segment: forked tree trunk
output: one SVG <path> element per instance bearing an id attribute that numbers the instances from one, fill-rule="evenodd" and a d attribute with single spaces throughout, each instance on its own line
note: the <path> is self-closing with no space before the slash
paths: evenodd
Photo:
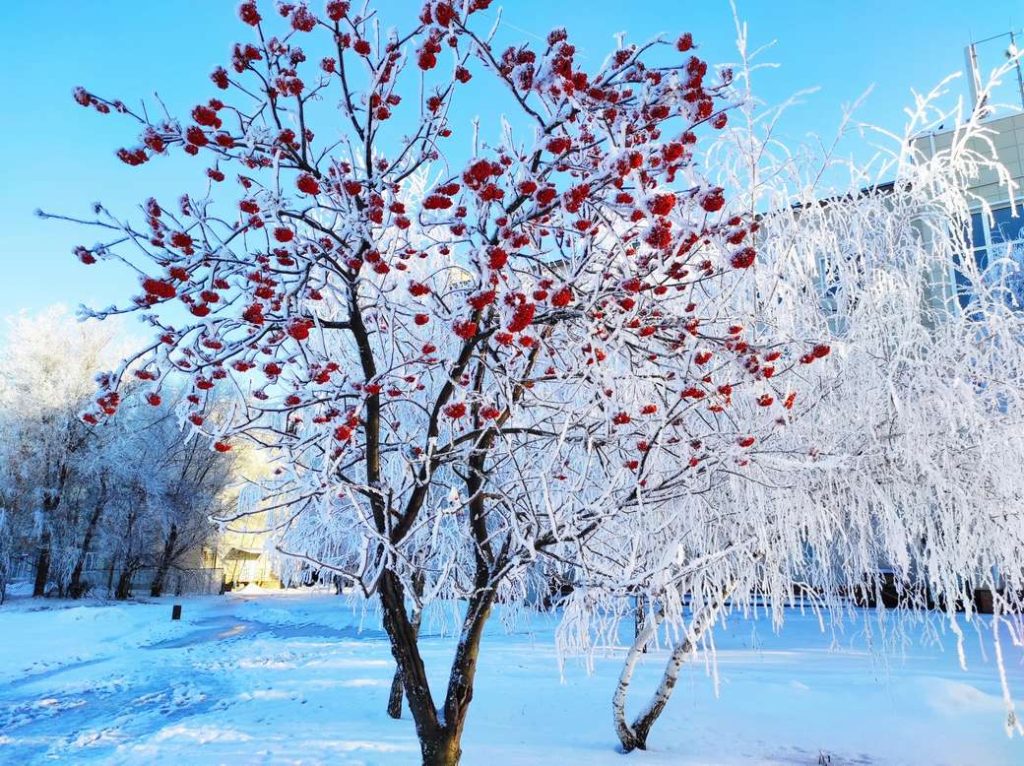
<path id="1" fill-rule="evenodd" d="M 401 669 L 396 665 L 389 697 L 387 712 L 392 719 L 400 719 L 404 695 Z M 422 573 L 417 573 L 414 577 L 413 581 L 414 595 L 415 599 L 413 605 L 411 620 L 414 635 L 418 638 L 422 617 L 422 612 L 418 602 L 423 595 L 424 579 Z"/>
<path id="2" fill-rule="evenodd" d="M 684 639 L 674 647 L 665 666 L 660 683 L 646 706 L 631 723 L 627 723 L 625 707 L 629 688 L 635 668 L 647 646 L 655 635 L 661 620 L 656 609 L 629 649 L 613 698 L 613 713 L 615 729 L 623 750 L 627 753 L 637 749 L 646 750 L 649 732 L 669 701 L 682 667 L 693 652 L 702 635 L 712 626 L 734 586 L 730 587 L 717 602 L 706 607 L 694 617 L 687 629 Z"/>
<path id="3" fill-rule="evenodd" d="M 478 589 L 469 600 L 458 644 L 449 674 L 449 680 L 442 712 L 435 708 L 417 641 L 417 636 L 405 607 L 404 589 L 394 573 L 386 572 L 381 577 L 379 591 L 383 612 L 383 623 L 391 641 L 392 653 L 399 668 L 420 744 L 423 766 L 457 766 L 461 757 L 461 738 L 472 698 L 481 638 L 493 604 L 494 592 L 490 587 Z"/>
<path id="4" fill-rule="evenodd" d="M 460 739 L 452 735 L 443 728 L 438 737 L 431 741 L 421 741 L 421 752 L 423 766 L 457 766 L 460 762 L 462 753 Z"/>
<path id="5" fill-rule="evenodd" d="M 461 739 L 472 699 L 481 638 L 493 604 L 493 590 L 483 591 L 478 591 L 469 601 L 462 631 L 451 668 L 445 701 L 442 734 L 435 743 L 427 743 L 423 748 L 424 766 L 457 766 L 461 758 Z"/>
<path id="6" fill-rule="evenodd" d="M 656 611 L 650 618 L 635 626 L 634 640 L 627 653 L 613 697 L 613 714 L 616 733 L 625 752 L 630 752 L 636 748 L 645 749 L 645 745 L 638 744 L 635 729 L 636 724 L 628 725 L 625 716 L 625 707 L 629 686 L 638 663 L 650 643 L 654 638 L 661 621 L 660 614 Z"/>
<path id="7" fill-rule="evenodd" d="M 426 676 L 425 668 L 418 648 L 417 639 L 405 609 L 404 598 L 404 589 L 399 579 L 391 572 L 387 570 L 381 575 L 378 592 L 383 614 L 383 626 L 389 637 L 393 657 L 401 673 L 406 694 L 421 746 L 425 749 L 425 743 L 437 741 L 441 733 L 441 727 Z"/>

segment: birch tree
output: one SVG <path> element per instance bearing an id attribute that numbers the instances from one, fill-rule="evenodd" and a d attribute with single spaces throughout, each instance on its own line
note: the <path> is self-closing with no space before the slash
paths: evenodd
<path id="1" fill-rule="evenodd" d="M 963 646 L 963 623 L 987 635 L 1005 695 L 1007 733 L 1022 733 L 1001 658 L 1001 640 L 1021 641 L 1021 616 L 1024 481 L 1018 468 L 1024 455 L 1024 314 L 1015 298 L 1012 242 L 986 272 L 971 260 L 966 221 L 985 201 L 972 191 L 981 176 L 998 178 L 1012 197 L 1016 190 L 990 139 L 982 110 L 952 114 L 936 110 L 942 87 L 919 99 L 904 136 L 895 137 L 876 171 L 888 184 L 826 156 L 772 152 L 771 121 L 741 125 L 714 155 L 765 214 L 760 216 L 759 263 L 734 299 L 750 307 L 764 329 L 791 348 L 806 337 L 819 340 L 778 388 L 765 391 L 758 403 L 778 410 L 777 427 L 761 437 L 741 477 L 728 466 L 710 467 L 703 490 L 676 501 L 671 514 L 645 514 L 624 527 L 606 526 L 599 559 L 616 558 L 606 572 L 593 555 L 568 606 L 564 642 L 578 647 L 605 637 L 611 644 L 637 593 L 650 605 L 645 626 L 628 649 L 612 704 L 616 732 L 624 751 L 647 747 L 650 729 L 667 704 L 682 666 L 702 648 L 711 648 L 718 618 L 767 608 L 778 628 L 796 597 L 835 623 L 867 598 L 882 608 L 882 590 L 894 589 L 899 612 L 920 620 L 934 607 Z M 666 641 L 670 651 L 658 686 L 638 713 L 628 717 L 625 703 L 644 648 L 657 641 Z M 850 188 L 824 195 L 818 180 L 830 164 L 850 177 Z M 934 151 L 921 130 L 940 123 L 953 126 L 950 148 Z M 974 599 L 977 590 L 991 592 L 995 615 L 979 620 Z M 741 405 L 730 410 L 735 419 L 751 416 Z M 821 353 L 821 364 L 800 364 Z"/>

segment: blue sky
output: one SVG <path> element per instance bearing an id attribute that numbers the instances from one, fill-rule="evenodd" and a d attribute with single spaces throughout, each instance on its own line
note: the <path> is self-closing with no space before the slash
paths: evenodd
<path id="1" fill-rule="evenodd" d="M 217 64 L 226 64 L 232 42 L 246 38 L 247 29 L 235 20 L 236 0 L 176 0 L 160 3 L 133 0 L 75 1 L 3 0 L 0 15 L 8 62 L 0 76 L 4 103 L 0 143 L 6 150 L 0 175 L 0 315 L 41 308 L 52 303 L 104 305 L 132 294 L 136 279 L 107 266 L 82 267 L 69 252 L 76 243 L 93 244 L 96 234 L 64 223 L 34 218 L 36 207 L 78 216 L 87 213 L 90 202 L 99 200 L 124 213 L 150 194 L 172 199 L 184 191 L 202 189 L 200 165 L 178 155 L 131 169 L 113 157 L 117 147 L 135 144 L 135 127 L 126 120 L 101 116 L 75 105 L 70 94 L 75 85 L 129 101 L 158 94 L 178 114 L 214 93 L 207 76 Z M 864 121 L 899 130 L 912 88 L 927 89 L 947 74 L 963 69 L 965 43 L 1024 25 L 1024 8 L 1015 0 L 738 0 L 741 17 L 748 22 L 753 46 L 775 41 L 766 58 L 781 67 L 760 77 L 760 95 L 774 103 L 801 89 L 818 86 L 821 90 L 790 116 L 785 129 L 795 140 L 812 133 L 833 135 L 843 107 L 874 84 L 874 92 L 859 114 Z M 726 0 L 504 0 L 502 42 L 525 41 L 556 26 L 568 27 L 577 45 L 595 66 L 614 45 L 613 34 L 626 30 L 632 39 L 690 31 L 711 63 L 735 61 L 733 15 Z M 415 0 L 381 0 L 375 4 L 389 16 L 419 7 Z M 487 113 L 487 103 L 468 104 L 468 113 Z"/>

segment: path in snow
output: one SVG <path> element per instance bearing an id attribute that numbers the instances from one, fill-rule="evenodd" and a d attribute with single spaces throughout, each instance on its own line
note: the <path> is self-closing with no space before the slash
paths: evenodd
<path id="1" fill-rule="evenodd" d="M 375 618 L 326 593 L 285 592 L 186 599 L 182 622 L 169 621 L 171 599 L 139 604 L 79 605 L 17 601 L 0 608 L 0 763 L 223 764 L 415 764 L 418 751 L 410 720 L 392 721 L 383 714 L 392 671 L 389 648 Z M 816 764 L 821 751 L 831 753 L 833 766 L 884 764 L 998 766 L 1024 763 L 1024 742 L 1008 739 L 1002 731 L 1003 709 L 993 668 L 969 645 L 970 671 L 960 671 L 952 646 L 909 646 L 899 658 L 871 652 L 861 631 L 851 628 L 834 643 L 809 617 L 793 614 L 779 637 L 764 624 L 735 619 L 718 636 L 719 699 L 702 663 L 695 663 L 681 678 L 677 692 L 651 738 L 652 751 L 624 756 L 616 753 L 608 703 L 619 667 L 615 658 L 598 658 L 590 675 L 580 662 L 568 661 L 561 676 L 552 643 L 553 623 L 540 617 L 508 636 L 496 620 L 486 637 L 464 748 L 466 764 L 658 764 Z M 439 689 L 451 643 L 434 635 L 425 642 L 426 660 Z M 636 692 L 652 688 L 661 654 L 653 652 L 637 676 Z M 1024 689 L 1020 652 L 1011 655 L 1011 682 Z"/>

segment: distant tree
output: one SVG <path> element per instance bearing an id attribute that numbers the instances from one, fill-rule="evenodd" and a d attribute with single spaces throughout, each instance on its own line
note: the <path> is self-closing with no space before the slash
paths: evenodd
<path id="1" fill-rule="evenodd" d="M 128 597 L 133 579 L 146 567 L 155 571 L 150 593 L 161 594 L 169 572 L 216 534 L 211 516 L 221 513 L 231 497 L 227 487 L 234 479 L 234 457 L 210 450 L 206 441 L 183 429 L 169 402 L 153 396 L 135 398 L 123 417 L 93 425 L 82 422 L 81 412 L 94 403 L 97 371 L 115 364 L 125 349 L 116 339 L 117 324 L 80 323 L 59 308 L 12 318 L 0 361 L 0 503 L 4 513 L 0 536 L 0 588 L 15 559 L 31 557 L 35 571 L 33 592 L 37 597 L 52 591 L 78 599 L 92 586 L 86 562 L 105 559 L 119 572 L 114 590 L 122 599 Z"/>
<path id="2" fill-rule="evenodd" d="M 170 401 L 152 397 L 129 397 L 127 411 L 92 428 L 106 434 L 101 450 L 95 455 L 89 496 L 93 502 L 84 533 L 80 531 L 79 561 L 84 560 L 96 539 L 101 543 L 99 551 L 119 574 L 112 590 L 118 599 L 128 598 L 141 572 L 151 572 L 146 591 L 155 598 L 163 594 L 172 575 L 189 576 L 183 569 L 194 569 L 203 548 L 213 545 L 218 530 L 214 518 L 222 514 L 234 500 L 230 485 L 237 480 L 234 455 L 211 450 L 208 441 L 183 428 L 174 410 L 176 392 L 169 384 L 164 392 Z M 72 586 L 72 595 L 83 592 L 82 583 Z"/>
<path id="3" fill-rule="evenodd" d="M 12 533 L 9 525 L 8 516 L 9 512 L 7 508 L 0 507 L 0 606 L 4 602 L 12 564 Z"/>
<path id="4" fill-rule="evenodd" d="M 161 478 L 161 485 L 157 494 L 154 534 L 159 547 L 154 559 L 154 572 L 149 595 L 156 597 L 162 595 L 168 583 L 168 576 L 189 554 L 193 554 L 211 541 L 215 532 L 214 519 L 228 510 L 233 495 L 229 491 L 229 485 L 239 479 L 235 474 L 233 456 L 211 451 L 206 440 L 185 434 L 175 419 L 165 418 L 154 425 L 155 439 L 162 449 L 162 457 L 155 462 Z"/>
<path id="5" fill-rule="evenodd" d="M 96 371 L 109 367 L 124 351 L 115 342 L 117 324 L 78 323 L 62 309 L 54 308 L 37 315 L 21 314 L 10 319 L 0 358 L 0 417 L 4 434 L 0 450 L 3 466 L 4 495 L 10 497 L 11 531 L 34 541 L 34 596 L 44 595 L 55 571 L 67 568 L 76 509 L 67 496 L 78 491 L 79 472 L 84 469 L 98 436 L 79 419 L 80 411 L 94 400 Z"/>
<path id="6" fill-rule="evenodd" d="M 77 552 L 68 584 L 67 593 L 72 598 L 79 598 L 86 594 L 89 584 L 84 578 L 85 566 L 90 556 L 95 550 L 95 545 L 98 535 L 102 529 L 101 524 L 110 494 L 108 471 L 106 467 L 102 466 L 97 469 L 97 477 L 98 485 L 95 489 L 95 495 L 88 510 L 80 546 Z"/>

